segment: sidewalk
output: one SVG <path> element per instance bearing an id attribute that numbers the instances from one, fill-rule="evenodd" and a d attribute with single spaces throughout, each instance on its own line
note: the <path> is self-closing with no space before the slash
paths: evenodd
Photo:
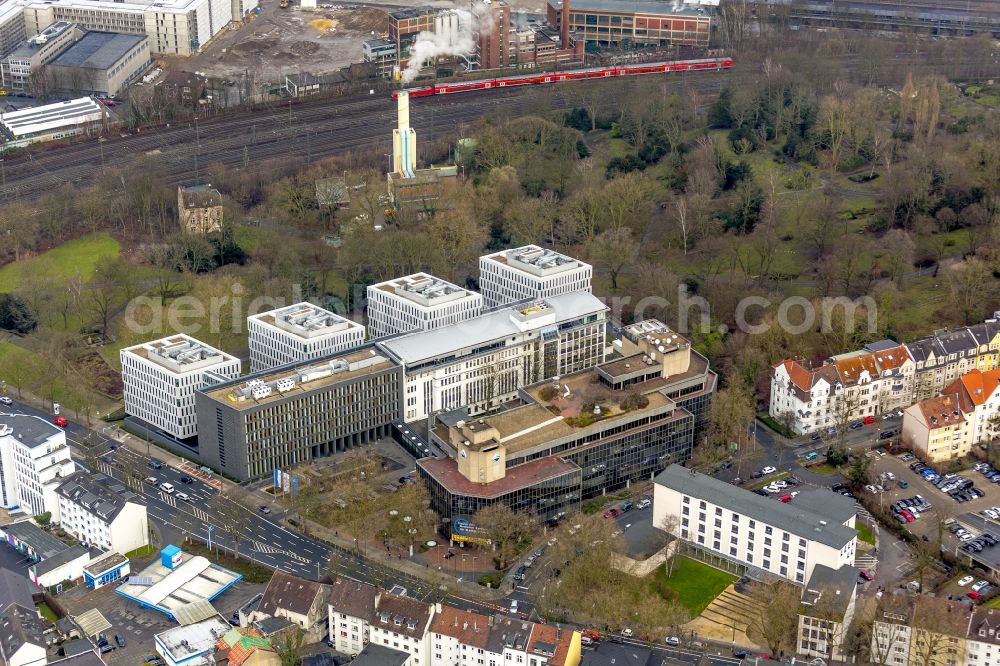
<path id="1" fill-rule="evenodd" d="M 308 526 L 310 536 L 351 555 L 358 555 L 372 564 L 384 563 L 390 568 L 437 586 L 447 581 L 457 593 L 474 601 L 490 603 L 498 601 L 504 597 L 504 591 L 495 589 L 488 589 L 462 575 L 462 571 L 453 572 L 444 566 L 433 567 L 425 563 L 421 564 L 409 558 L 386 558 L 385 554 L 378 549 L 355 543 L 353 538 L 341 537 L 334 531 L 309 519 Z"/>

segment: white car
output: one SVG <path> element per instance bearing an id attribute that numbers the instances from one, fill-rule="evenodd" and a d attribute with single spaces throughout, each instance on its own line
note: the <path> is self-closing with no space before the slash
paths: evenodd
<path id="1" fill-rule="evenodd" d="M 180 500 L 188 502 L 191 500 L 190 496 L 183 492 L 176 492 L 175 497 Z"/>
<path id="2" fill-rule="evenodd" d="M 0 396 L 0 404 L 2 404 L 8 406 L 13 405 L 13 400 L 7 396 Z"/>
<path id="3" fill-rule="evenodd" d="M 957 584 L 962 587 L 966 586 L 974 580 L 974 576 L 968 576 L 968 575 L 958 580 Z"/>
<path id="4" fill-rule="evenodd" d="M 985 509 L 982 513 L 992 519 L 996 520 L 998 517 L 998 515 L 994 510 L 990 509 Z"/>
<path id="5" fill-rule="evenodd" d="M 990 508 L 993 511 L 999 515 L 1000 515 L 1000 506 L 994 506 Z"/>
<path id="6" fill-rule="evenodd" d="M 643 498 L 637 503 L 636 508 L 641 510 L 650 506 L 652 502 L 649 498 Z"/>
<path id="7" fill-rule="evenodd" d="M 767 466 L 760 471 L 765 475 L 774 473 L 777 471 L 775 467 L 771 466 Z"/>
<path id="8" fill-rule="evenodd" d="M 174 494 L 174 488 L 172 484 L 165 482 L 160 484 L 159 489 L 164 492 L 168 494 Z"/>
<path id="9" fill-rule="evenodd" d="M 971 588 L 972 591 L 979 592 L 988 585 L 989 585 L 988 581 L 984 580 L 978 580 Z"/>
<path id="10" fill-rule="evenodd" d="M 970 541 L 974 538 L 972 534 L 966 533 L 965 534 L 961 534 L 959 537 L 962 542 Z"/>

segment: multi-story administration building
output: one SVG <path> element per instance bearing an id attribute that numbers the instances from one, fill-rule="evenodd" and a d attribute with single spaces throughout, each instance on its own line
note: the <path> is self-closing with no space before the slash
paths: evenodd
<path id="1" fill-rule="evenodd" d="M 592 266 L 554 251 L 532 245 L 501 251 L 480 257 L 480 287 L 488 308 L 526 300 L 538 300 L 561 294 L 582 291 L 591 292 Z"/>
<path id="2" fill-rule="evenodd" d="M 480 316 L 483 306 L 483 296 L 425 273 L 418 273 L 372 285 L 367 288 L 367 306 L 370 337 L 375 338 L 406 332 L 436 329 Z"/>
<path id="3" fill-rule="evenodd" d="M 257 372 L 288 364 L 329 356 L 363 344 L 365 337 L 365 327 L 357 323 L 307 302 L 304 302 L 247 317 L 247 322 L 251 372 Z"/>
<path id="4" fill-rule="evenodd" d="M 369 345 L 331 358 L 287 366 L 206 387 L 195 395 L 199 425 L 198 456 L 205 464 L 241 480 L 264 477 L 276 468 L 285 468 L 385 437 L 389 434 L 391 423 L 400 419 L 399 404 L 402 387 L 400 367 L 375 347 Z"/>
<path id="5" fill-rule="evenodd" d="M 172 336 L 122 349 L 120 353 L 126 413 L 178 439 L 186 439 L 197 435 L 198 425 L 195 410 L 195 392 L 208 384 L 238 377 L 242 363 L 238 359 L 186 335 L 178 334 Z"/>

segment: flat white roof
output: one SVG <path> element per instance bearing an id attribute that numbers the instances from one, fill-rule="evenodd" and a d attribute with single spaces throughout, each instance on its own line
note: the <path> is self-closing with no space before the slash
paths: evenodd
<path id="1" fill-rule="evenodd" d="M 130 576 L 141 580 L 145 577 L 152 581 L 152 585 L 141 585 L 125 582 L 115 590 L 120 594 L 149 607 L 155 607 L 161 611 L 170 613 L 193 602 L 210 600 L 241 578 L 238 574 L 214 564 L 202 556 L 192 556 L 182 552 L 182 560 L 179 566 L 172 570 L 166 567 L 157 559 L 143 570 Z"/>
<path id="2" fill-rule="evenodd" d="M 178 663 L 213 649 L 218 639 L 223 637 L 231 628 L 225 620 L 217 615 L 213 617 L 197 623 L 175 627 L 155 635 L 155 641 L 161 645 L 169 654 L 173 661 Z"/>
<path id="3" fill-rule="evenodd" d="M 535 245 L 528 245 L 519 248 L 504 250 L 482 257 L 483 260 L 496 262 L 508 266 L 513 269 L 539 277 L 543 277 L 582 267 L 590 266 L 581 261 L 555 251 Z"/>
<path id="4" fill-rule="evenodd" d="M 428 308 L 465 299 L 481 300 L 481 295 L 429 274 L 425 273 L 417 273 L 411 275 L 397 278 L 372 285 L 368 287 L 369 294 L 375 291 L 381 291 L 411 302 L 416 305 Z"/>
<path id="5" fill-rule="evenodd" d="M 201 370 L 213 367 L 225 362 L 238 360 L 235 357 L 184 334 L 177 334 L 130 347 L 121 350 L 122 355 L 128 354 L 140 357 L 153 362 L 172 372 L 179 374 L 195 370 Z"/>
<path id="6" fill-rule="evenodd" d="M 147 11 L 164 12 L 186 12 L 196 9 L 196 5 L 201 4 L 205 0 L 151 0 L 147 2 L 133 0 L 129 2 L 116 2 L 105 0 L 8 0 L 8 2 L 18 2 L 24 6 L 33 7 L 43 7 L 57 5 L 62 7 L 88 9 L 102 11 L 142 14 Z"/>
<path id="7" fill-rule="evenodd" d="M 592 314 L 603 313 L 608 309 L 602 301 L 589 292 L 572 292 L 551 297 L 530 305 L 522 305 L 498 310 L 454 324 L 433 330 L 415 332 L 385 341 L 375 343 L 409 366 L 469 347 L 475 348 L 491 342 L 538 328 L 557 327 L 561 323 Z"/>
<path id="8" fill-rule="evenodd" d="M 353 329 L 364 332 L 364 326 L 320 307 L 307 302 L 297 304 L 253 315 L 248 318 L 306 340 L 319 338 L 344 332 Z"/>
<path id="9" fill-rule="evenodd" d="M 0 121 L 8 131 L 16 137 L 33 135 L 66 127 L 71 127 L 86 123 L 99 122 L 104 118 L 105 109 L 89 96 L 77 99 L 0 114 Z"/>

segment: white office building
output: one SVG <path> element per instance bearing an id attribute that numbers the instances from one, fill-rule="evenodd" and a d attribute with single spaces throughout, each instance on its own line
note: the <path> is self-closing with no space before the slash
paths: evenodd
<path id="1" fill-rule="evenodd" d="M 194 392 L 211 383 L 233 379 L 239 376 L 241 368 L 240 360 L 186 335 L 178 334 L 172 336 L 123 349 L 120 353 L 126 413 L 178 439 L 184 439 L 197 435 Z"/>
<path id="2" fill-rule="evenodd" d="M 189 56 L 198 53 L 212 39 L 234 22 L 241 21 L 258 6 L 258 0 L 159 0 L 152 2 L 101 0 L 6 0 L 0 7 L 0 43 L 38 33 L 58 21 L 67 21 L 87 30 L 147 35 L 152 53 Z M 11 27 L 9 36 L 5 34 L 8 23 Z"/>
<path id="3" fill-rule="evenodd" d="M 251 372 L 258 372 L 284 365 L 327 356 L 364 344 L 366 327 L 310 303 L 304 302 L 251 316 L 247 320 Z"/>
<path id="4" fill-rule="evenodd" d="M 149 526 L 146 506 L 137 495 L 128 489 L 118 481 L 103 474 L 91 474 L 80 471 L 73 474 L 57 488 L 60 516 L 59 522 L 62 529 L 85 545 L 124 554 L 148 544 Z"/>
<path id="5" fill-rule="evenodd" d="M 810 579 L 816 566 L 823 565 L 831 569 L 853 565 L 856 551 L 855 502 L 825 489 L 812 490 L 804 489 L 787 504 L 765 497 L 675 464 L 670 466 L 655 478 L 653 508 L 653 525 L 661 529 L 669 528 L 673 534 L 695 546 L 751 567 L 803 584 Z"/>
<path id="6" fill-rule="evenodd" d="M 50 511 L 53 522 L 59 521 L 59 506 L 56 489 L 63 479 L 73 473 L 75 468 L 63 430 L 46 420 L 36 416 L 20 414 L 16 415 L 0 415 L 0 459 L 2 474 L 0 488 L 4 508 L 12 511 L 17 510 L 33 516 Z"/>
<path id="7" fill-rule="evenodd" d="M 367 291 L 369 337 L 378 338 L 389 335 L 414 331 L 431 330 L 458 323 L 480 315 L 483 307 L 483 297 L 479 294 L 460 287 L 425 273 L 419 273 L 368 286 Z"/>
<path id="8" fill-rule="evenodd" d="M 484 412 L 516 397 L 519 389 L 543 380 L 593 367 L 604 361 L 607 307 L 588 291 L 557 296 L 525 305 L 496 311 L 434 331 L 415 332 L 375 344 L 404 367 L 404 420 L 408 422 L 426 418 L 432 413 L 466 406 L 472 415 Z"/>
<path id="9" fill-rule="evenodd" d="M 501 251 L 480 257 L 480 288 L 488 308 L 529 299 L 534 300 L 561 294 L 582 291 L 591 292 L 592 267 L 588 264 L 551 250 L 532 245 Z"/>

